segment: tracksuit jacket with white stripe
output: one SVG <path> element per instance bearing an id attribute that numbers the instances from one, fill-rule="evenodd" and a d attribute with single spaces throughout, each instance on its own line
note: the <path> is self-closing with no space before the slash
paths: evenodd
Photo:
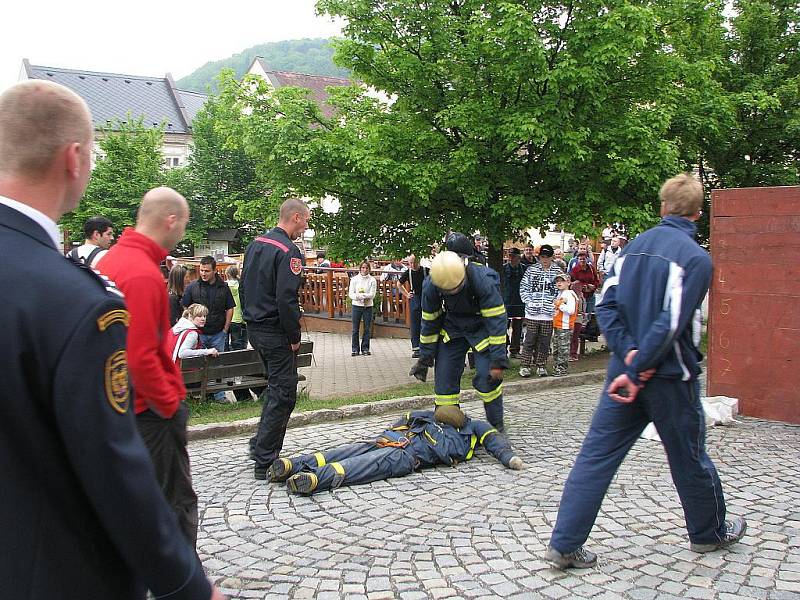
<path id="1" fill-rule="evenodd" d="M 657 226 L 643 233 L 625 247 L 616 260 L 603 286 L 603 298 L 596 311 L 599 325 L 613 354 L 609 366 L 609 378 L 626 371 L 632 381 L 639 382 L 638 373 L 656 367 L 655 377 L 694 380 L 701 372 L 699 365 L 702 355 L 699 350 L 702 317 L 700 307 L 711 282 L 712 266 L 710 255 L 695 242 L 696 226 L 692 221 L 678 216 L 665 216 Z M 630 367 L 624 366 L 624 358 L 631 349 L 639 349 Z"/>

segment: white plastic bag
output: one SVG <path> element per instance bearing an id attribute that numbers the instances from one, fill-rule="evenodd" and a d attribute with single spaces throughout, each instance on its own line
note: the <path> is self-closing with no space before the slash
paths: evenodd
<path id="1" fill-rule="evenodd" d="M 715 396 L 711 397 L 703 397 L 701 400 L 704 410 L 707 429 L 718 424 L 723 425 L 730 425 L 737 422 L 734 417 L 738 414 L 738 399 L 725 396 Z M 653 423 L 649 423 L 641 435 L 642 438 L 657 441 L 661 441 L 659 436 Z"/>

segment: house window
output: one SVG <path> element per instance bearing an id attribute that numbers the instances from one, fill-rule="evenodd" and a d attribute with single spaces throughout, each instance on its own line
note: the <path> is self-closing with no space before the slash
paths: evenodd
<path id="1" fill-rule="evenodd" d="M 166 168 L 171 168 L 180 166 L 180 158 L 178 157 L 165 157 L 164 159 L 164 163 L 163 163 Z"/>

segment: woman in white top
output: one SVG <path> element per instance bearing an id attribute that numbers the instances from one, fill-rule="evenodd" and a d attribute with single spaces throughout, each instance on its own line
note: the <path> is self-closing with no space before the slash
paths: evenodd
<path id="1" fill-rule="evenodd" d="M 360 265 L 359 273 L 350 280 L 349 295 L 352 305 L 352 351 L 351 356 L 356 356 L 360 353 L 364 355 L 370 355 L 370 331 L 373 313 L 373 302 L 377 289 L 376 279 L 370 273 L 370 265 L 369 261 L 363 261 Z M 364 323 L 364 331 L 359 347 L 359 327 L 362 319 Z"/>

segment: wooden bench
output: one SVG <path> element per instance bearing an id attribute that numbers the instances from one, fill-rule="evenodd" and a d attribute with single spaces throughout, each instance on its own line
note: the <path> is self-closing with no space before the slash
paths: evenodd
<path id="1" fill-rule="evenodd" d="M 259 388 L 266 386 L 264 366 L 256 350 L 249 349 L 220 353 L 217 357 L 203 356 L 181 359 L 181 369 L 184 382 L 187 386 L 192 385 L 188 393 L 199 393 L 201 398 L 211 393 L 230 390 Z M 312 365 L 313 355 L 313 341 L 301 342 L 297 357 L 297 367 L 306 367 Z"/>

